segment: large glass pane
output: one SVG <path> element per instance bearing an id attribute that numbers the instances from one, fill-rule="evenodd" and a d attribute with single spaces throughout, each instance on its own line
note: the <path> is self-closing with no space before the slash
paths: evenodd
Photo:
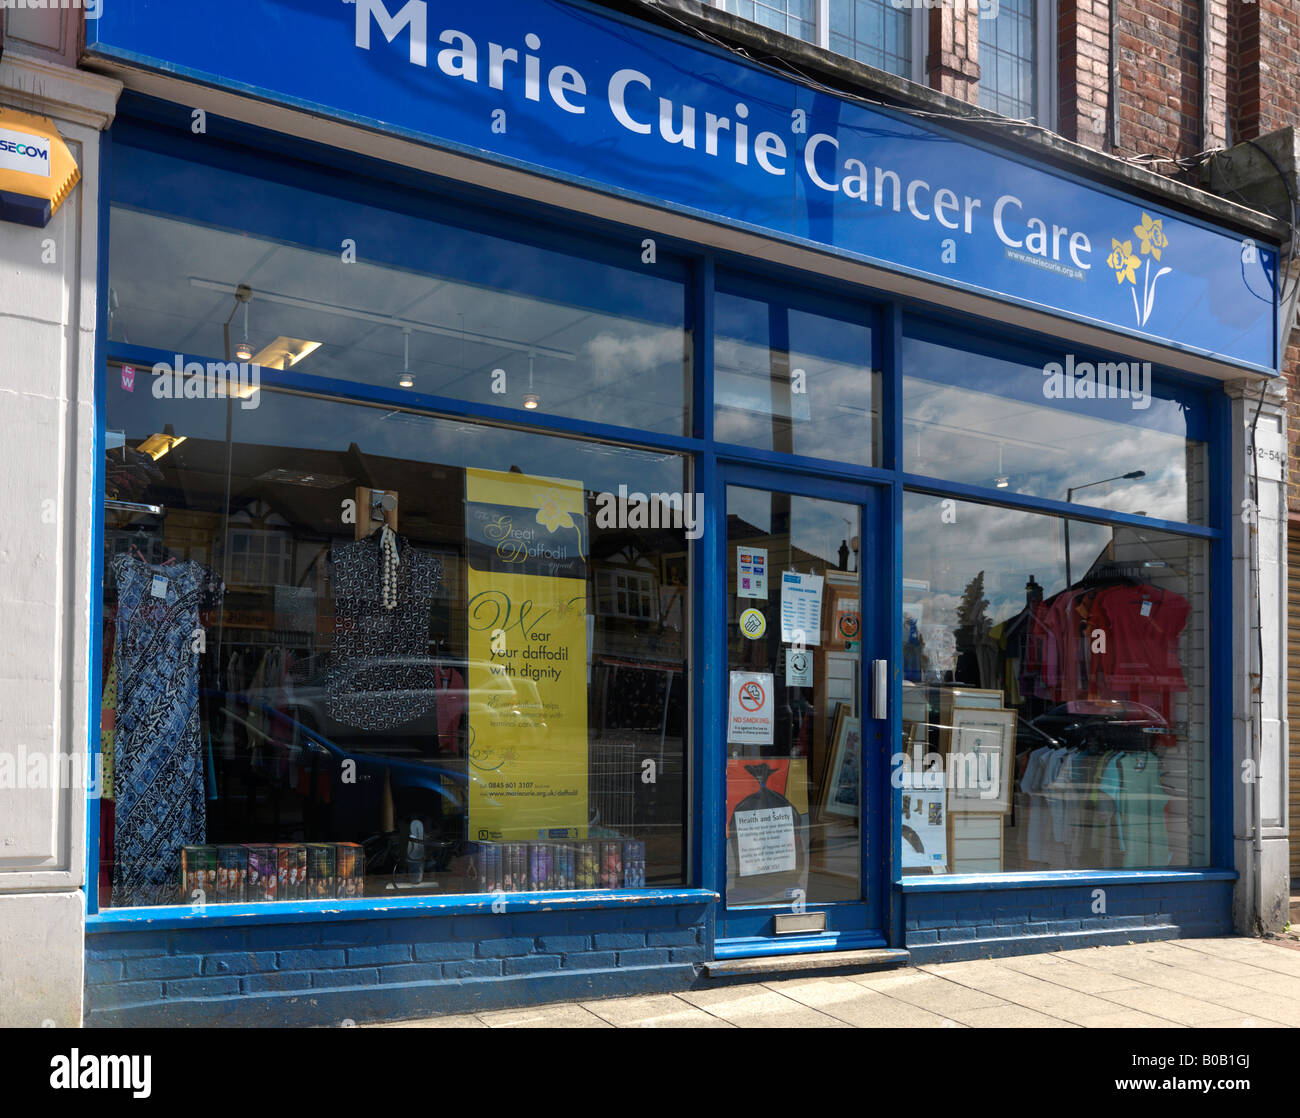
<path id="1" fill-rule="evenodd" d="M 902 850 L 905 873 L 993 872 L 1056 869 L 1130 869 L 1210 864 L 1208 554 L 1205 542 L 1145 528 L 1112 527 L 910 492 L 904 502 L 904 725 Z"/>
<path id="2" fill-rule="evenodd" d="M 729 906 L 860 900 L 860 852 L 862 789 L 860 681 L 861 645 L 859 506 L 854 505 L 733 486 L 727 492 L 728 709 L 726 807 L 728 845 L 727 898 Z M 782 620 L 782 602 L 789 599 L 792 612 Z"/>
<path id="3" fill-rule="evenodd" d="M 397 198 L 410 212 L 361 203 L 362 189 L 335 196 L 340 179 L 307 190 L 227 166 L 216 177 L 210 169 L 143 149 L 118 148 L 115 157 L 110 254 L 110 339 L 229 361 L 246 339 L 255 364 L 299 373 L 673 434 L 689 433 L 691 346 L 686 322 L 687 272 L 684 263 L 661 251 L 654 266 L 641 265 L 639 241 L 611 248 L 590 237 L 578 251 L 561 244 L 536 225 L 525 231 L 500 215 L 443 206 L 431 220 L 426 199 Z M 169 216 L 159 199 L 186 199 L 188 217 Z"/>
<path id="4" fill-rule="evenodd" d="M 816 40 L 815 11 L 815 0 L 726 0 L 725 10 L 779 32 L 811 42 Z"/>
<path id="5" fill-rule="evenodd" d="M 1029 350 L 910 321 L 905 326 L 903 350 L 904 468 L 907 472 L 1175 521 L 1205 523 L 1208 515 L 1207 470 L 1208 402 L 1202 392 L 1175 393 L 1152 381 L 1151 366 L 1117 354 L 1109 365 L 1105 355 Z"/>
<path id="6" fill-rule="evenodd" d="M 863 465 L 875 465 L 879 423 L 879 377 L 875 334 L 870 311 L 766 296 L 761 289 L 730 285 L 724 276 L 715 299 L 715 433 L 718 441 Z"/>
<path id="7" fill-rule="evenodd" d="M 902 77 L 911 77 L 911 30 L 912 14 L 909 5 L 894 5 L 885 0 L 830 0 L 830 47 L 835 51 Z"/>
<path id="8" fill-rule="evenodd" d="M 1018 119 L 1037 120 L 1038 107 L 1035 90 L 1036 54 L 1036 13 L 1038 0 L 999 0 L 995 14 L 990 20 L 982 10 L 979 26 L 980 101 L 981 107 Z"/>
<path id="9" fill-rule="evenodd" d="M 157 398 L 149 372 L 111 367 L 108 402 L 103 753 L 114 765 L 101 802 L 101 903 L 127 905 L 621 887 L 683 883 L 690 544 L 679 501 L 687 488 L 687 461 L 681 457 L 260 389 L 246 398 Z"/>

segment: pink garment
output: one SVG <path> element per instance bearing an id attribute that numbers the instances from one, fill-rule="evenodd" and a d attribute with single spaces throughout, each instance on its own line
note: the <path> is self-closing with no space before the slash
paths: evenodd
<path id="1" fill-rule="evenodd" d="M 438 686 L 437 713 L 439 743 L 442 753 L 460 753 L 459 726 L 466 707 L 466 693 L 464 679 L 461 673 L 453 668 L 439 668 L 437 675 Z"/>

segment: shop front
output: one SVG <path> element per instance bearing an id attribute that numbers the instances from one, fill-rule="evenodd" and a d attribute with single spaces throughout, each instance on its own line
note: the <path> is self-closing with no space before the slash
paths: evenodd
<path id="1" fill-rule="evenodd" d="M 305 8 L 244 0 L 211 13 L 114 4 L 88 30 L 88 64 L 126 82 L 102 162 L 92 692 L 101 776 L 88 803 L 86 1023 L 338 1023 L 686 987 L 763 957 L 858 951 L 883 964 L 1231 931 L 1236 884 L 1234 724 L 1244 692 L 1239 610 L 1250 563 L 1233 545 L 1248 477 L 1240 440 L 1277 361 L 1277 247 L 1244 230 L 971 140 L 940 124 L 803 85 L 682 35 L 580 2 L 500 3 L 450 16 L 417 0 Z"/>

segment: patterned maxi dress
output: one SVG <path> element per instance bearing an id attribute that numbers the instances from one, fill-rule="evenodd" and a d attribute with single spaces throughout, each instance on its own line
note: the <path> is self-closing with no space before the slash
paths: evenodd
<path id="1" fill-rule="evenodd" d="M 155 566 L 129 555 L 117 555 L 112 562 L 118 593 L 116 668 L 118 679 L 116 724 L 113 744 L 116 823 L 114 843 L 113 904 L 122 906 L 176 903 L 179 897 L 180 847 L 205 842 L 204 772 L 198 711 L 200 654 L 194 650 L 194 634 L 200 626 L 200 609 L 219 606 L 223 586 L 208 568 L 195 562 Z"/>

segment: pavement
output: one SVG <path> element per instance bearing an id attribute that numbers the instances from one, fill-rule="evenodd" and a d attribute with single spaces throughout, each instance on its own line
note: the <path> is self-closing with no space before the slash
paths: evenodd
<path id="1" fill-rule="evenodd" d="M 389 1023 L 379 1027 L 434 1028 L 728 1028 L 1073 1027 L 1096 1028 L 1300 1027 L 1300 937 L 1285 936 L 1266 940 L 1243 938 L 1192 939 L 1089 948 L 1016 957 L 806 977 L 769 978 L 759 982 L 718 984 L 680 993 L 595 1000 Z"/>

